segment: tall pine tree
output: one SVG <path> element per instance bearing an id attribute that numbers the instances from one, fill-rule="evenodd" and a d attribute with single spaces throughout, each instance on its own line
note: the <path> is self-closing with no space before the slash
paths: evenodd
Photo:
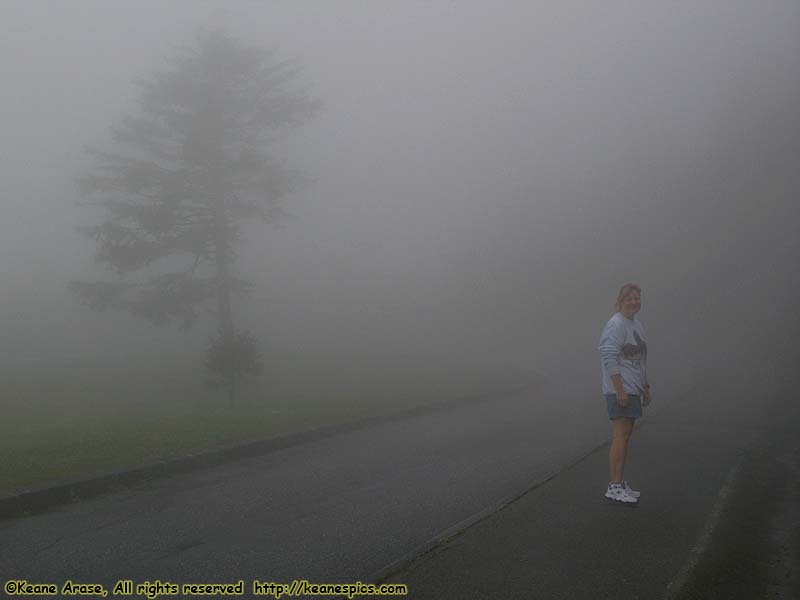
<path id="1" fill-rule="evenodd" d="M 204 306 L 218 321 L 218 335 L 211 338 L 205 359 L 210 385 L 226 387 L 230 405 L 234 405 L 238 380 L 245 375 L 258 375 L 264 370 L 253 334 L 235 328 L 230 299 L 235 294 L 246 294 L 253 285 L 234 275 L 235 247 L 242 242 L 239 222 L 255 218 L 272 221 L 286 215 L 279 202 L 301 179 L 268 154 L 282 131 L 302 123 L 316 112 L 320 103 L 310 98 L 300 83 L 301 69 L 295 61 L 279 59 L 276 51 L 244 45 L 219 32 L 201 32 L 194 45 L 178 52 L 164 70 L 136 83 L 141 93 L 140 113 L 126 118 L 114 129 L 112 150 L 88 149 L 96 164 L 94 171 L 78 179 L 79 190 L 87 197 L 86 204 L 103 208 L 104 218 L 99 225 L 79 228 L 96 242 L 96 259 L 118 275 L 114 280 L 70 282 L 69 288 L 86 305 L 99 310 L 119 308 L 159 325 L 178 321 L 181 328 L 189 329 Z M 136 271 L 140 276 L 134 282 L 130 275 Z"/>

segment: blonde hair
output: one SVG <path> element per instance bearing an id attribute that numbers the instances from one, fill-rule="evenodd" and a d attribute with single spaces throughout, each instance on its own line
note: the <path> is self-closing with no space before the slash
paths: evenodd
<path id="1" fill-rule="evenodd" d="M 621 312 L 621 305 L 623 301 L 627 295 L 634 291 L 639 293 L 641 296 L 641 289 L 639 285 L 632 283 L 625 283 L 620 289 L 617 299 L 615 303 L 614 308 L 616 312 Z"/>

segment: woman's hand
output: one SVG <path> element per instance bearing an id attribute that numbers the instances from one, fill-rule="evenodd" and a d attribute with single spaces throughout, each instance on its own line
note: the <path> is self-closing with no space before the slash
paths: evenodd
<path id="1" fill-rule="evenodd" d="M 648 406 L 651 402 L 653 397 L 651 388 L 648 385 L 647 389 L 646 387 L 642 396 L 642 405 L 644 406 Z"/>
<path id="2" fill-rule="evenodd" d="M 624 392 L 620 393 L 618 392 L 616 395 L 616 401 L 618 405 L 622 408 L 628 407 L 629 399 L 628 394 Z"/>

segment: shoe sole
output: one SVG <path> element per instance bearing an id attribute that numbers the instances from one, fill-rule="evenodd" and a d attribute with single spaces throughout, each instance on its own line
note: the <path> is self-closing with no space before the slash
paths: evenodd
<path id="1" fill-rule="evenodd" d="M 640 501 L 632 502 L 627 502 L 605 497 L 606 501 L 610 504 L 619 506 L 632 507 L 637 507 Z"/>

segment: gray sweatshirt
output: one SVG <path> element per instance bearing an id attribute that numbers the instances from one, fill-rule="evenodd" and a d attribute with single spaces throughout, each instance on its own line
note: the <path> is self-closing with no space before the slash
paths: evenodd
<path id="1" fill-rule="evenodd" d="M 617 374 L 621 375 L 623 390 L 630 394 L 641 394 L 647 384 L 646 366 L 647 360 L 647 348 L 641 323 L 636 319 L 629 319 L 617 312 L 609 320 L 602 332 L 598 348 L 601 354 L 601 361 L 603 378 L 602 385 L 603 394 L 615 395 L 616 391 L 611 380 L 611 376 Z"/>

